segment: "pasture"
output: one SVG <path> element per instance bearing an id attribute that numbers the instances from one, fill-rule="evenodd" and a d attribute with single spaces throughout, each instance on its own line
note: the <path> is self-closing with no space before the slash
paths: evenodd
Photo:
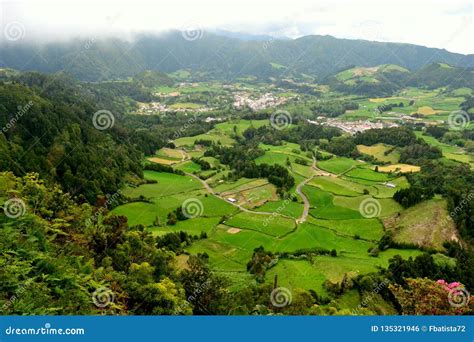
<path id="1" fill-rule="evenodd" d="M 391 164 L 393 165 L 379 166 L 378 167 L 378 171 L 381 172 L 386 173 L 397 172 L 406 173 L 419 172 L 421 168 L 418 166 L 407 164 Z"/>
<path id="2" fill-rule="evenodd" d="M 377 160 L 383 162 L 392 163 L 396 163 L 399 161 L 400 155 L 399 151 L 395 149 L 391 146 L 380 143 L 371 146 L 361 145 L 357 145 L 357 148 L 360 153 L 366 154 L 372 156 Z"/>
<path id="3" fill-rule="evenodd" d="M 173 164 L 174 168 L 203 177 L 213 175 L 206 182 L 210 190 L 194 177 L 146 171 L 144 177 L 151 182 L 135 187 L 127 186 L 122 190 L 126 197 L 136 200 L 113 209 L 112 213 L 127 216 L 131 225 L 142 224 L 156 236 L 181 231 L 198 236 L 204 231 L 208 238 L 198 239 L 184 249 L 188 254 L 207 253 L 212 271 L 231 276 L 231 289 L 244 288 L 255 281 L 246 268 L 254 249 L 260 246 L 274 253 L 294 253 L 298 251 L 320 249 L 336 251 L 337 256 L 315 255 L 310 258 L 281 258 L 276 265 L 267 271 L 266 281 L 270 283 L 277 274 L 279 285 L 295 289 L 311 289 L 322 295 L 328 295 L 322 284 L 326 281 L 339 282 L 344 278 L 377 271 L 379 267 L 387 267 L 389 259 L 399 254 L 405 258 L 418 255 L 421 251 L 414 249 L 388 249 L 373 257 L 368 252 L 376 246 L 387 228 L 395 231 L 396 241 L 413 241 L 413 234 L 427 233 L 412 222 L 417 214 L 403 208 L 391 198 L 398 189 L 409 186 L 407 178 L 394 175 L 397 171 L 405 172 L 407 166 L 398 164 L 400 152 L 388 145 L 358 146 L 359 151 L 388 164 L 375 170 L 375 165 L 359 160 L 334 156 L 330 159 L 318 161 L 313 170 L 311 154 L 302 151 L 298 144 L 286 142 L 278 146 L 258 144 L 265 153 L 254 162 L 283 165 L 295 179 L 295 185 L 287 192 L 295 195 L 294 200 L 280 197 L 275 186 L 266 179 L 227 179 L 230 169 L 212 157 L 203 157 L 204 147 L 195 145 L 196 140 L 203 139 L 230 145 L 248 128 L 268 125 L 268 120 L 235 120 L 216 124 L 209 132 L 192 137 L 181 137 L 174 140 L 177 149 L 161 149 L 149 158 L 159 158 L 163 163 Z M 168 224 L 168 215 L 189 199 L 197 200 L 201 208 L 198 216 Z M 365 217 L 360 208 L 363 202 L 369 199 L 377 201 L 379 209 L 374 217 Z M 296 187 L 304 181 L 301 191 L 309 202 L 309 214 L 304 222 L 296 224 L 303 214 L 303 198 L 296 194 Z M 218 170 L 202 171 L 200 165 L 190 160 L 190 156 L 201 158 Z M 447 237 L 440 232 L 433 235 L 436 246 Z M 395 99 L 367 100 L 372 106 Z M 347 296 L 338 300 L 357 301 L 357 296 Z M 436 212 L 445 213 L 438 204 Z M 427 217 L 425 222 L 440 218 Z M 295 162 L 302 159 L 307 165 Z M 330 153 L 319 151 L 325 155 Z"/>
<path id="4" fill-rule="evenodd" d="M 363 163 L 350 158 L 342 157 L 334 157 L 328 160 L 318 161 L 317 166 L 321 169 L 328 172 L 335 174 L 342 174 L 356 167 L 356 166 L 363 165 Z"/>
<path id="5" fill-rule="evenodd" d="M 434 248 L 440 250 L 444 250 L 443 243 L 446 241 L 457 240 L 458 236 L 453 221 L 449 215 L 446 201 L 441 199 L 434 199 L 422 202 L 403 211 L 400 215 L 396 215 L 385 219 L 384 224 L 386 228 L 394 231 L 394 240 L 398 242 L 410 243 L 416 245 Z"/>
<path id="6" fill-rule="evenodd" d="M 421 138 L 426 142 L 431 145 L 440 148 L 445 158 L 448 159 L 464 163 L 470 164 L 472 169 L 474 166 L 474 156 L 468 153 L 460 147 L 455 146 L 446 144 L 439 141 L 435 138 L 431 136 L 426 135 L 421 132 L 415 132 L 417 137 Z"/>

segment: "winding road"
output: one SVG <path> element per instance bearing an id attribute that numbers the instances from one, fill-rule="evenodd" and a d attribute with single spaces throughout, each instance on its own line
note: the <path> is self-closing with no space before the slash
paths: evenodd
<path id="1" fill-rule="evenodd" d="M 311 181 L 315 176 L 315 174 L 313 174 L 313 175 L 303 181 L 297 185 L 296 190 L 297 194 L 302 198 L 304 203 L 304 207 L 302 215 L 300 218 L 296 219 L 296 224 L 300 224 L 306 221 L 308 214 L 309 214 L 310 204 L 309 200 L 302 190 L 302 187 Z M 313 156 L 313 162 L 311 167 L 313 171 L 317 171 L 316 164 L 316 160 Z"/>
<path id="2" fill-rule="evenodd" d="M 298 184 L 296 188 L 296 193 L 302 198 L 304 206 L 302 216 L 296 219 L 292 217 L 278 213 L 278 215 L 284 217 L 289 218 L 295 220 L 297 225 L 305 222 L 309 214 L 310 204 L 309 200 L 302 190 L 302 187 L 311 181 L 316 175 L 314 172 L 319 170 L 316 166 L 316 160 L 313 156 L 313 161 L 311 167 L 313 172 L 311 176 L 307 178 Z M 219 194 L 215 192 L 213 188 L 204 180 L 200 178 L 196 175 L 188 172 L 185 172 L 186 175 L 191 177 L 199 181 L 204 187 L 208 193 L 219 198 L 232 205 L 236 207 L 240 210 L 244 212 L 260 215 L 274 215 L 274 212 L 260 211 L 256 211 L 248 209 L 239 204 L 231 202 Z M 188 159 L 185 159 L 184 151 L 182 151 L 183 155 L 183 160 L 180 162 L 183 162 Z"/>
<path id="3" fill-rule="evenodd" d="M 209 184 L 197 176 L 191 173 L 185 172 L 185 174 L 196 179 L 196 180 L 200 181 L 208 192 L 208 193 L 213 195 L 226 202 L 236 207 L 241 210 L 241 211 L 259 215 L 273 215 L 274 213 L 275 212 L 257 211 L 249 210 L 241 205 L 229 201 L 225 198 L 219 194 L 214 191 L 209 185 Z M 292 219 L 294 218 L 281 214 L 278 215 Z"/>

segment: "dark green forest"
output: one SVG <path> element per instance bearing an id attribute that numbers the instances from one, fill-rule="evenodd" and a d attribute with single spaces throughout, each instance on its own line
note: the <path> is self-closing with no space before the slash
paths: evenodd
<path id="1" fill-rule="evenodd" d="M 190 43 L 184 39 L 181 32 L 172 31 L 158 36 L 142 34 L 137 36 L 133 42 L 113 38 L 95 41 L 81 40 L 43 44 L 6 44 L 2 47 L 0 67 L 6 67 L 22 70 L 35 70 L 46 72 L 66 71 L 79 79 L 87 81 L 100 81 L 114 79 L 125 79 L 147 70 L 155 70 L 159 64 L 159 71 L 168 72 L 184 69 L 200 72 L 204 77 L 226 80 L 231 79 L 237 74 L 244 75 L 254 75 L 262 78 L 277 77 L 282 72 L 271 67 L 270 63 L 277 63 L 286 66 L 292 66 L 287 75 L 300 77 L 303 73 L 315 77 L 319 81 L 350 66 L 374 66 L 384 64 L 396 64 L 414 71 L 432 62 L 441 62 L 464 68 L 474 66 L 473 55 L 466 56 L 442 50 L 407 44 L 376 42 L 357 40 L 339 39 L 329 36 L 308 36 L 293 40 L 243 41 L 206 32 L 201 39 Z M 400 74 L 390 74 L 382 75 L 384 86 L 372 89 L 370 83 L 359 87 L 361 92 L 374 91 L 378 93 L 395 89 L 400 82 Z M 445 80 L 447 75 L 436 76 L 436 80 L 423 78 L 426 83 L 418 82 L 417 85 L 433 85 Z M 431 68 L 418 70 L 420 77 L 432 73 Z M 472 78 L 456 78 L 457 83 L 468 82 L 472 85 Z M 167 58 L 169 51 L 180 59 Z M 219 58 L 215 58 L 214 51 L 219 51 Z M 449 77 L 459 76 L 461 70 L 457 70 L 456 74 Z M 437 56 L 436 60 L 431 59 L 433 55 Z M 300 62 L 293 66 L 295 60 Z"/>

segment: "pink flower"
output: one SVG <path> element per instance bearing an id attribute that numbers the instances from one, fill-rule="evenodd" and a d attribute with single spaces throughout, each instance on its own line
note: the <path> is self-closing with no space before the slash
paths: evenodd
<path id="1" fill-rule="evenodd" d="M 462 286 L 461 285 L 461 283 L 459 282 L 453 282 L 451 283 L 447 286 L 451 289 L 458 287 Z"/>

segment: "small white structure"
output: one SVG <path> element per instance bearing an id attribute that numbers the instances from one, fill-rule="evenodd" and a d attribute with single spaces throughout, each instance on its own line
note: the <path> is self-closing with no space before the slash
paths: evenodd
<path id="1" fill-rule="evenodd" d="M 234 203 L 238 201 L 234 198 L 230 197 L 226 199 L 228 200 L 228 201 L 232 203 Z"/>
<path id="2" fill-rule="evenodd" d="M 386 182 L 385 185 L 390 188 L 395 188 L 396 186 L 396 185 L 390 182 Z"/>

